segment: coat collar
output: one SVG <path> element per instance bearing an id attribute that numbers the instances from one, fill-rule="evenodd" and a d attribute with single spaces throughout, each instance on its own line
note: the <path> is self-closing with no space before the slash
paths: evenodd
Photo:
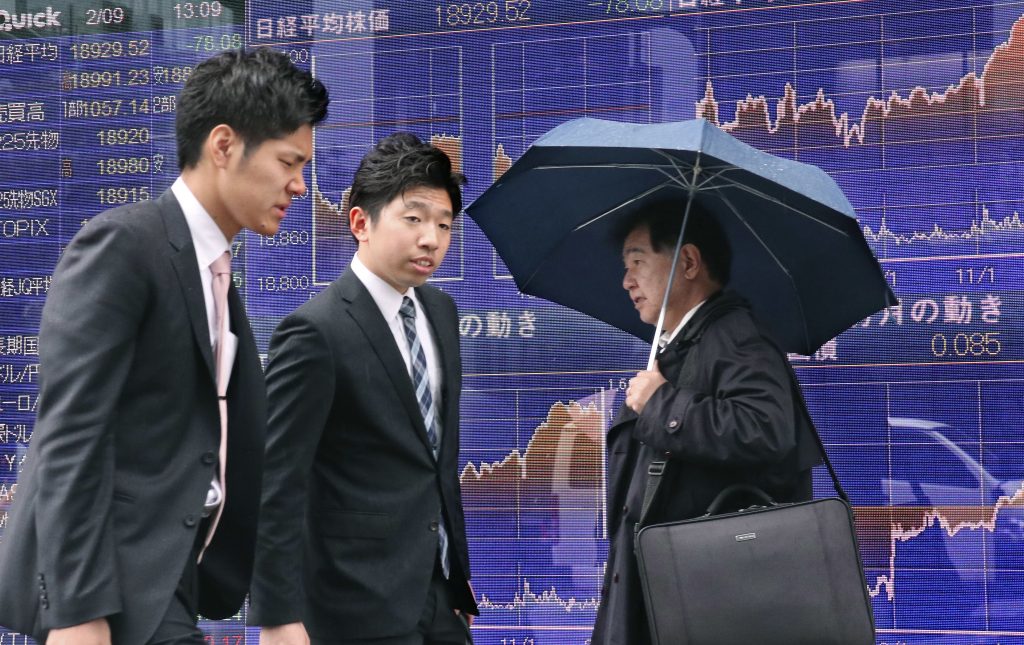
<path id="1" fill-rule="evenodd" d="M 164 224 L 171 250 L 170 258 L 180 286 L 192 328 L 194 337 L 211 377 L 215 381 L 214 361 L 207 317 L 205 300 L 198 271 L 196 254 L 188 226 L 180 205 L 171 191 L 167 190 L 155 202 Z"/>
<path id="2" fill-rule="evenodd" d="M 360 328 L 380 360 L 399 398 L 410 417 L 425 448 L 432 454 L 430 443 L 411 379 L 388 324 L 370 293 L 352 270 L 348 267 L 337 280 L 340 295 L 348 305 L 348 312 Z M 449 353 L 435 322 L 436 316 L 434 307 L 421 291 L 418 295 L 425 306 L 440 346 L 444 370 L 444 380 L 447 385 L 451 377 Z M 442 416 L 442 422 L 447 421 L 441 401 L 436 403 Z M 443 433 L 443 442 L 448 433 Z"/>

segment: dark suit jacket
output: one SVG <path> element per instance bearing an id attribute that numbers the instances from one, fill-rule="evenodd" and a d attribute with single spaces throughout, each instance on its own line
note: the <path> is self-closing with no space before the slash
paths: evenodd
<path id="1" fill-rule="evenodd" d="M 607 512 L 610 547 L 601 600 L 592 640 L 593 645 L 645 645 L 651 642 L 634 548 L 634 529 L 639 520 L 651 461 L 669 459 L 669 464 L 645 524 L 691 518 L 703 514 L 720 491 L 735 483 L 757 485 L 781 502 L 811 498 L 811 466 L 821 462 L 810 419 L 798 390 L 799 386 L 783 354 L 752 317 L 749 308 L 739 297 L 727 292 L 713 295 L 658 357 L 659 368 L 668 382 L 656 390 L 639 416 L 624 405 L 607 433 L 608 461 Z"/>
<path id="2" fill-rule="evenodd" d="M 44 310 L 40 335 L 40 409 L 0 554 L 0 624 L 43 640 L 48 630 L 108 616 L 114 643 L 143 643 L 149 638 L 165 611 L 192 550 L 207 490 L 216 469 L 220 430 L 208 326 L 195 253 L 185 218 L 169 190 L 155 201 L 129 205 L 96 216 L 75 236 L 58 263 Z M 256 349 L 239 295 L 232 288 L 228 296 L 232 328 L 240 342 L 228 390 L 229 434 L 226 506 L 217 532 L 200 568 L 200 612 L 220 619 L 238 612 L 247 589 L 253 555 L 265 422 L 265 392 Z"/>
<path id="3" fill-rule="evenodd" d="M 451 580 L 456 607 L 475 613 L 476 607 L 466 585 L 470 573 L 458 474 L 459 416 L 461 377 L 457 313 L 452 298 L 429 286 L 416 289 L 436 337 L 443 374 L 443 394 L 439 403 L 442 431 L 439 458 L 433 458 L 412 382 L 394 338 L 375 301 L 350 268 L 336 282 L 283 320 L 271 339 L 267 380 L 270 411 L 263 502 L 251 599 L 250 623 L 273 626 L 302 620 L 311 636 L 323 638 L 375 638 L 413 632 L 421 615 L 438 552 L 437 521 L 443 511 L 450 541 Z"/>

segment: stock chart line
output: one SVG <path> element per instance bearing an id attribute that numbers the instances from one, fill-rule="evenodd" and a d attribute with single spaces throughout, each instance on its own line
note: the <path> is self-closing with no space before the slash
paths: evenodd
<path id="1" fill-rule="evenodd" d="M 975 68 L 949 77 L 944 87 L 938 87 L 934 69 L 929 73 L 931 84 L 912 81 L 914 71 L 937 67 L 935 55 L 919 57 L 901 54 L 925 36 L 905 31 L 898 12 L 857 16 L 867 33 L 843 31 L 843 17 L 818 18 L 813 32 L 800 31 L 806 24 L 793 21 L 697 28 L 705 35 L 703 96 L 694 103 L 694 112 L 755 147 L 822 166 L 843 186 L 861 217 L 864 235 L 880 259 L 1006 254 L 1024 235 L 1018 207 L 1000 191 L 999 173 L 1015 172 L 1024 160 L 1024 132 L 1020 127 L 1024 112 L 1024 17 L 1019 15 L 1005 31 L 991 30 L 991 37 L 1006 36 L 988 52 L 980 49 L 973 31 L 970 55 L 947 54 L 948 64 Z M 824 47 L 847 50 L 857 64 L 825 67 L 810 53 Z M 736 45 L 742 35 L 753 35 L 770 28 L 779 32 L 781 41 L 753 48 Z M 977 21 L 976 6 L 920 11 L 936 20 L 959 16 Z M 920 196 L 941 186 L 948 199 L 931 199 L 927 209 L 917 208 Z M 764 61 L 764 71 L 729 67 L 735 56 L 746 62 Z M 890 178 L 881 190 L 864 193 L 876 174 Z M 935 178 L 925 184 L 919 179 L 930 167 Z M 970 203 L 960 196 L 975 186 Z M 771 99 L 773 85 L 781 91 L 781 98 Z M 720 90 L 735 98 L 728 101 L 719 98 Z M 909 42 L 901 51 L 892 43 Z M 786 64 L 786 52 L 792 52 L 792 64 Z M 849 109 L 842 109 L 836 97 L 841 97 Z M 850 90 L 840 80 L 849 77 Z M 792 31 L 792 43 L 784 35 Z"/>
<path id="2" fill-rule="evenodd" d="M 781 99 L 777 99 L 775 119 L 771 117 L 770 101 L 765 95 L 736 100 L 734 118 L 728 122 L 722 119 L 720 102 L 716 100 L 714 80 L 706 81 L 704 97 L 696 103 L 696 116 L 705 119 L 742 138 L 746 134 L 775 135 L 792 141 L 773 149 L 768 137 L 768 151 L 779 150 L 846 147 L 861 145 L 881 146 L 894 142 L 893 137 L 901 127 L 917 119 L 966 117 L 959 124 L 969 130 L 945 136 L 931 128 L 932 135 L 896 137 L 895 142 L 904 144 L 954 139 L 968 141 L 986 138 L 977 122 L 987 120 L 1005 123 L 1024 109 L 1024 79 L 1018 73 L 1024 62 L 1024 16 L 1011 27 L 1007 41 L 997 46 L 984 65 L 981 73 L 969 72 L 942 91 L 930 91 L 922 86 L 912 87 L 904 98 L 895 88 L 886 99 L 869 95 L 859 118 L 839 109 L 823 88 L 818 88 L 813 100 L 798 105 L 798 89 L 789 80 L 784 84 Z"/>

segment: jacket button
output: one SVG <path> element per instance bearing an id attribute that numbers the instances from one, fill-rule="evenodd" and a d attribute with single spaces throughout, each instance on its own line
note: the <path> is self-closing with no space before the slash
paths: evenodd
<path id="1" fill-rule="evenodd" d="M 679 425 L 677 420 L 671 420 L 668 424 L 669 429 L 670 428 L 675 428 Z"/>
<path id="2" fill-rule="evenodd" d="M 42 598 L 40 602 L 40 603 L 44 610 L 49 608 L 49 603 L 48 599 L 44 598 Z"/>
<path id="3" fill-rule="evenodd" d="M 629 509 L 628 505 L 624 505 L 622 509 L 622 514 L 624 515 L 628 514 Z"/>
<path id="4" fill-rule="evenodd" d="M 197 519 L 195 515 L 189 514 L 184 517 L 183 522 L 184 525 L 189 528 L 195 527 L 197 523 Z"/>
<path id="5" fill-rule="evenodd" d="M 617 573 L 615 573 L 612 579 L 613 583 L 618 583 L 619 579 L 619 574 Z"/>
<path id="6" fill-rule="evenodd" d="M 429 530 L 433 532 L 437 532 L 439 528 L 439 523 L 436 521 L 431 521 L 429 525 Z"/>
<path id="7" fill-rule="evenodd" d="M 217 458 L 216 454 L 212 451 L 208 451 L 202 454 L 201 461 L 204 465 L 211 465 L 217 462 Z"/>

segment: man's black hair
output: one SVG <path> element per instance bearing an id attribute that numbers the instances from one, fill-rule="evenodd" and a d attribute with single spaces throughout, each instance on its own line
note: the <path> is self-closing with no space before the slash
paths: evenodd
<path id="1" fill-rule="evenodd" d="M 362 159 L 354 177 L 348 204 L 349 208 L 359 206 L 367 212 L 371 222 L 376 222 L 382 207 L 409 189 L 419 187 L 439 188 L 446 191 L 451 200 L 453 216 L 457 216 L 462 208 L 461 186 L 467 182 L 462 172 L 454 171 L 451 160 L 443 150 L 421 140 L 409 132 L 398 132 L 381 139 Z"/>
<path id="2" fill-rule="evenodd" d="M 298 69 L 284 53 L 268 48 L 228 50 L 197 65 L 178 97 L 176 108 L 176 128 L 179 168 L 184 169 L 194 167 L 199 161 L 203 144 L 212 129 L 221 123 L 230 126 L 244 141 L 247 155 L 265 141 L 287 136 L 306 124 L 313 126 L 326 117 L 329 98 L 326 87 L 308 72 Z"/>
<path id="3" fill-rule="evenodd" d="M 711 278 L 724 287 L 729 282 L 731 275 L 731 248 L 728 240 L 718 221 L 697 201 L 692 202 L 683 243 L 692 244 L 699 249 L 703 261 Z M 648 228 L 652 249 L 656 252 L 673 253 L 685 212 L 685 201 L 680 199 L 659 201 L 648 204 L 617 228 L 616 237 L 621 242 L 632 232 L 641 227 Z"/>

